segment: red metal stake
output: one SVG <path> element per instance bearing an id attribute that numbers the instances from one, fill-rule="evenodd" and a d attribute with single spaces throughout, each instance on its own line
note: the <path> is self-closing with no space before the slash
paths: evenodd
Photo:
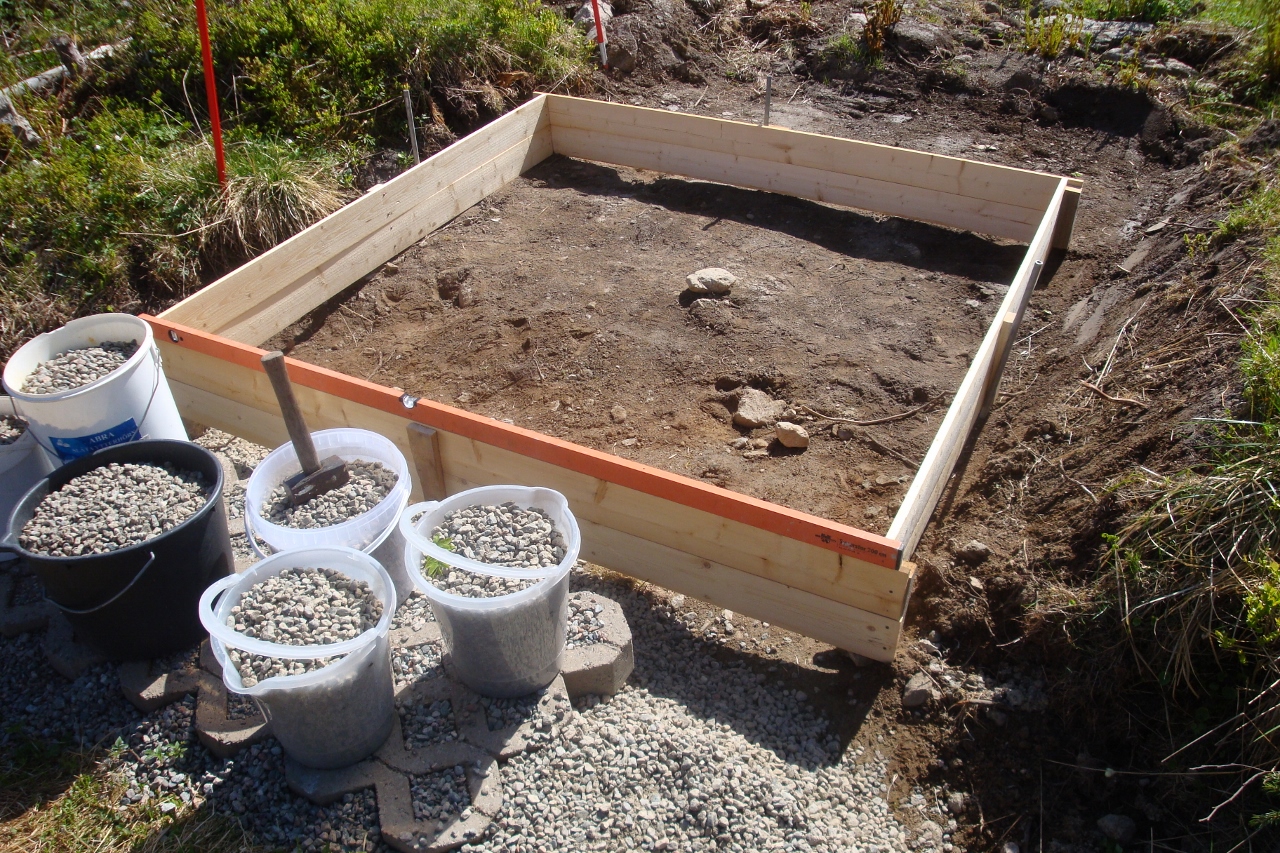
<path id="1" fill-rule="evenodd" d="M 217 175 L 220 185 L 225 187 L 227 182 L 225 161 L 211 47 L 206 9 L 204 0 L 195 0 L 198 26 L 201 42 L 204 73 L 215 155 Z"/>
<path id="2" fill-rule="evenodd" d="M 608 68 L 607 56 L 606 41 L 598 0 L 591 0 L 596 30 L 597 39 L 602 66 L 606 69 Z"/>

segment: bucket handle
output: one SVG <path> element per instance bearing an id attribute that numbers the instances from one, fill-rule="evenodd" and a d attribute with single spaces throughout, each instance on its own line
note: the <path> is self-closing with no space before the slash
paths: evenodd
<path id="1" fill-rule="evenodd" d="M 246 506 L 243 513 L 246 537 L 249 547 L 260 560 L 265 559 L 269 556 L 258 547 L 257 540 L 257 532 L 252 523 L 252 515 Z M 361 549 L 365 554 L 371 554 L 387 540 L 396 527 L 396 523 L 393 522 L 376 538 L 368 545 Z M 401 499 L 404 504 L 408 502 L 408 494 Z M 397 512 L 397 518 L 403 510 L 403 505 Z"/>
<path id="2" fill-rule="evenodd" d="M 150 557 L 131 581 L 122 589 L 104 603 L 87 609 L 71 609 L 46 596 L 45 600 L 64 612 L 73 615 L 87 615 L 101 610 L 111 605 L 127 593 L 143 576 L 155 561 L 155 554 L 152 550 Z"/>
<path id="3" fill-rule="evenodd" d="M 439 505 L 439 501 L 426 501 L 406 507 L 401 514 L 399 524 L 402 535 L 424 555 L 450 566 L 486 576 L 535 580 L 540 580 L 558 572 L 564 567 L 563 563 L 535 570 L 525 569 L 516 569 L 480 562 L 440 547 L 429 538 L 422 535 L 415 529 L 414 518 L 434 509 Z"/>
<path id="4" fill-rule="evenodd" d="M 371 627 L 354 638 L 330 644 L 307 646 L 296 646 L 269 642 L 247 636 L 227 626 L 218 619 L 213 609 L 213 602 L 231 587 L 244 579 L 243 575 L 233 574 L 215 581 L 202 593 L 198 605 L 199 618 L 210 635 L 226 645 L 254 654 L 270 657 L 290 659 L 313 659 L 325 657 L 335 657 L 357 651 L 367 646 L 378 630 L 377 626 Z"/>

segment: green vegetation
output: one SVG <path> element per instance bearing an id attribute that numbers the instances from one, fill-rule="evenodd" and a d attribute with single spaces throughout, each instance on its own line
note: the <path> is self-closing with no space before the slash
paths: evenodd
<path id="1" fill-rule="evenodd" d="M 425 556 L 423 560 L 423 570 L 427 576 L 433 579 L 439 579 L 444 577 L 449 569 L 448 565 L 432 557 Z M 450 538 L 443 536 L 435 536 L 432 540 L 435 545 L 447 551 L 454 552 L 455 548 Z"/>
<path id="2" fill-rule="evenodd" d="M 155 310 L 321 218 L 352 197 L 352 165 L 378 146 L 403 147 L 406 135 L 401 90 L 408 84 L 424 121 L 466 129 L 527 97 L 535 87 L 576 83 L 586 69 L 591 44 L 567 20 L 533 0 L 257 0 L 210 5 L 212 34 L 227 144 L 228 186 L 218 186 L 208 141 L 203 79 L 192 7 L 181 0 L 141 0 L 129 8 L 107 0 L 0 0 L 0 21 L 9 49 L 0 53 L 0 88 L 58 64 L 47 40 L 58 31 L 72 34 L 85 53 L 102 44 L 120 44 L 116 54 L 54 97 L 17 93 L 13 104 L 43 138 L 39 147 L 27 148 L 0 125 L 0 307 L 8 320 L 0 325 L 0 358 L 33 334 L 94 310 Z"/>

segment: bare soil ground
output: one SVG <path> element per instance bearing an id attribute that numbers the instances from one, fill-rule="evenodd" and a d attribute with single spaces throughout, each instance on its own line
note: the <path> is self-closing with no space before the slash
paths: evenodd
<path id="1" fill-rule="evenodd" d="M 293 355 L 626 457 L 882 533 L 939 423 L 947 396 L 958 384 L 1024 249 L 968 235 L 767 194 L 554 158 L 404 254 L 362 290 L 284 335 Z M 816 435 L 808 451 L 790 451 L 772 440 L 772 426 L 749 430 L 732 425 L 735 390 L 753 386 L 792 404 Z M 854 440 L 836 438 L 830 424 L 801 409 L 870 421 L 932 403 L 935 407 Z M 684 293 L 686 275 L 706 266 L 727 268 L 740 279 L 727 298 L 696 300 Z M 771 442 L 763 459 L 731 450 L 730 443 L 744 435 Z M 466 298 L 450 298 L 461 279 Z"/>
<path id="2" fill-rule="evenodd" d="M 845 737 L 893 751 L 895 799 L 904 820 L 917 827 L 929 816 L 919 804 L 958 791 L 969 795 L 952 839 L 959 849 L 996 849 L 1009 840 L 1031 849 L 1099 849 L 1098 816 L 1117 811 L 1137 818 L 1142 837 L 1175 849 L 1201 849 L 1215 837 L 1164 795 L 1186 789 L 1140 773 L 1177 746 L 1155 719 L 1166 710 L 1151 694 L 1134 691 L 1135 670 L 1120 651 L 1092 662 L 1048 622 L 1028 622 L 1029 607 L 1061 583 L 1094 571 L 1107 525 L 1119 513 L 1106 484 L 1138 465 L 1174 469 L 1196 455 L 1184 423 L 1231 407 L 1237 329 L 1218 299 L 1246 287 L 1242 256 L 1188 260 L 1181 235 L 1220 206 L 1224 189 L 1150 133 L 1154 102 L 1097 82 L 1061 81 L 1041 97 L 1062 107 L 1053 124 L 1010 106 L 998 83 L 1025 67 L 1021 54 L 992 51 L 959 90 L 941 90 L 908 66 L 892 65 L 862 83 L 823 85 L 802 77 L 775 80 L 774 124 L 1084 177 L 1085 190 L 1071 251 L 1054 259 L 1031 303 L 993 415 L 973 445 L 916 555 L 924 573 L 896 670 L 896 685 L 935 659 L 949 668 L 1041 683 L 1052 697 L 1049 710 L 1006 717 L 963 705 L 909 712 L 885 669 L 858 669 L 832 649 L 780 631 L 771 642 L 725 637 L 723 654 L 789 664 L 774 676 L 795 682 L 825 708 Z M 555 158 L 467 213 L 275 340 L 303 359 L 794 507 L 883 533 L 987 322 L 1024 249 L 971 235 L 765 194 Z M 821 419 L 807 424 L 816 438 L 808 451 L 747 459 L 728 445 L 742 433 L 731 425 L 724 394 L 744 384 L 828 414 L 871 420 L 939 398 L 939 406 L 842 442 Z M 706 83 L 603 81 L 615 100 L 752 120 L 761 114 L 760 89 L 709 76 Z M 694 305 L 681 297 L 684 275 L 704 266 L 727 266 L 740 280 L 725 300 Z M 992 548 L 992 557 L 975 567 L 956 560 L 953 545 L 977 538 Z M 1118 404 L 1086 389 L 1079 380 L 1102 383 Z M 459 308 L 453 288 L 462 280 L 471 294 Z M 1133 775 L 1105 776 L 1105 766 L 1132 768 Z M 1142 244 L 1146 258 L 1118 268 Z"/>

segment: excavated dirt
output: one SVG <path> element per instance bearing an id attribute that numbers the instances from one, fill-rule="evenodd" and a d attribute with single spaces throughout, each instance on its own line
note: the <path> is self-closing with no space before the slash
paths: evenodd
<path id="1" fill-rule="evenodd" d="M 1052 259 L 1018 335 L 995 411 L 972 443 L 916 553 L 920 577 L 895 667 L 859 666 L 827 647 L 779 630 L 768 647 L 722 637 L 716 655 L 746 659 L 780 685 L 805 690 L 846 738 L 892 755 L 891 796 L 902 820 L 918 831 L 956 819 L 950 840 L 958 850 L 1110 850 L 1095 821 L 1109 813 L 1136 820 L 1136 839 L 1154 849 L 1200 850 L 1243 837 L 1239 815 L 1207 826 L 1196 822 L 1231 791 L 1204 791 L 1182 777 L 1161 774 L 1160 759 L 1181 745 L 1166 715 L 1193 714 L 1197 702 L 1168 708 L 1120 644 L 1103 652 L 1062 629 L 1047 601 L 1097 572 L 1105 534 L 1124 509 L 1107 487 L 1139 465 L 1167 473 L 1201 458 L 1195 419 L 1233 411 L 1240 399 L 1232 378 L 1241 331 L 1230 312 L 1258 286 L 1245 246 L 1189 257 L 1183 236 L 1203 232 L 1248 185 L 1198 164 L 1211 136 L 1173 121 L 1157 97 L 1116 85 L 1074 61 L 1049 64 L 1000 46 L 998 26 L 969 7 L 940 11 L 931 27 L 950 32 L 945 45 L 923 54 L 900 37 L 883 66 L 830 82 L 812 54 L 780 64 L 778 44 L 836 31 L 848 9 L 821 1 L 801 28 L 799 4 L 776 3 L 756 16 L 774 60 L 773 124 L 1081 177 L 1085 186 L 1071 250 Z M 274 340 L 300 358 L 874 531 L 883 533 L 1023 250 L 981 237 L 759 193 L 555 158 L 465 214 Z M 667 20 L 672 32 L 651 36 L 636 72 L 598 77 L 602 98 L 754 122 L 763 116 L 763 74 L 742 73 L 743 55 L 717 56 L 697 26 Z M 762 459 L 743 458 L 725 401 L 741 385 L 829 414 L 871 420 L 937 401 L 909 418 L 835 437 L 827 420 L 807 422 L 814 443 L 801 454 L 772 446 Z M 965 703 L 902 708 L 902 687 L 913 674 L 942 668 L 1034 683 L 1049 696 L 1046 709 L 1005 713 Z M 680 297 L 685 275 L 703 266 L 727 266 L 740 280 L 727 299 L 695 306 Z M 715 630 L 720 611 L 688 601 L 700 633 Z M 945 801 L 951 792 L 965 795 L 953 815 L 929 812 L 919 804 Z M 639 0 L 614 9 L 663 22 Z M 991 555 L 974 561 L 960 546 L 977 538 Z"/>
<path id="2" fill-rule="evenodd" d="M 870 216 L 806 201 L 558 158 L 548 161 L 395 260 L 393 268 L 283 341 L 297 357 L 669 470 L 882 533 L 960 380 L 1025 249 L 926 225 Z M 792 406 L 814 436 L 808 451 L 789 450 L 772 440 L 773 428 L 744 429 L 731 423 L 737 392 L 753 386 Z M 710 266 L 728 268 L 739 280 L 725 298 L 694 300 L 684 291 L 687 274 Z M 915 416 L 835 437 L 834 424 L 800 408 L 860 421 L 888 417 L 932 403 Z M 771 441 L 762 459 L 729 447 L 742 436 Z"/>

